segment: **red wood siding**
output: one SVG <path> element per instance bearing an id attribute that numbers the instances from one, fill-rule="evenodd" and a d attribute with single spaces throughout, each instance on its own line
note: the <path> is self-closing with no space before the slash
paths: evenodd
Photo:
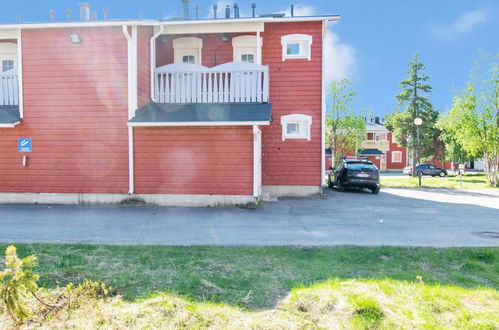
<path id="1" fill-rule="evenodd" d="M 392 169 L 396 169 L 403 170 L 403 169 L 406 165 L 406 148 L 397 144 L 397 143 L 393 142 L 393 137 L 391 132 L 390 131 L 387 135 L 388 139 L 390 142 L 390 148 L 391 149 L 386 152 L 387 156 L 386 162 L 388 170 Z M 392 162 L 392 152 L 394 151 L 398 151 L 402 152 L 401 161 L 400 163 L 396 162 Z"/>
<path id="2" fill-rule="evenodd" d="M 90 193 L 126 193 L 128 189 L 127 110 L 127 44 L 120 27 L 112 28 L 94 28 L 27 30 L 22 31 L 23 55 L 24 117 L 21 124 L 15 128 L 0 128 L 0 192 Z M 22 154 L 17 152 L 17 138 L 33 138 L 33 152 Z M 82 44 L 72 44 L 68 38 L 71 33 L 79 34 Z M 28 167 L 22 167 L 22 155 L 28 155 Z"/>
<path id="3" fill-rule="evenodd" d="M 137 35 L 138 53 L 137 61 L 138 67 L 138 106 L 139 108 L 149 103 L 150 103 L 151 88 L 150 75 L 150 40 L 153 34 L 153 27 L 138 27 Z"/>
<path id="4" fill-rule="evenodd" d="M 221 42 L 221 34 L 217 33 L 212 33 L 208 34 L 192 34 L 172 35 L 168 35 L 168 42 L 164 43 L 159 37 L 156 43 L 157 51 L 156 62 L 158 67 L 164 65 L 174 63 L 173 39 L 184 37 L 195 37 L 203 39 L 202 56 L 201 63 L 203 66 L 210 67 L 233 61 L 233 55 L 232 38 L 241 35 L 255 35 L 255 33 L 228 33 L 229 40 L 226 42 Z"/>
<path id="5" fill-rule="evenodd" d="M 321 182 L 322 147 L 321 143 L 321 107 L 322 85 L 321 79 L 322 69 L 322 22 L 302 22 L 300 23 L 271 23 L 265 24 L 265 31 L 262 35 L 263 39 L 263 65 L 270 65 L 270 100 L 272 104 L 273 121 L 270 126 L 262 126 L 263 138 L 263 185 L 302 185 L 319 186 Z M 306 60 L 290 60 L 282 61 L 282 55 L 281 36 L 296 33 L 311 34 L 313 38 L 311 61 Z M 280 122 L 281 116 L 289 114 L 304 114 L 312 116 L 311 141 L 303 140 L 290 140 L 282 141 L 282 127 Z"/>
<path id="6" fill-rule="evenodd" d="M 159 127 L 155 128 L 135 128 L 135 181 L 136 193 L 143 194 L 202 194 L 225 195 L 253 195 L 253 136 L 252 127 Z"/>

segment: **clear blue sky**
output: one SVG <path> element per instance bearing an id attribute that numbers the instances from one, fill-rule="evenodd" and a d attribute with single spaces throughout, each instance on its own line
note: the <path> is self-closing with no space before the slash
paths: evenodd
<path id="1" fill-rule="evenodd" d="M 393 111 L 397 106 L 395 99 L 399 81 L 406 76 L 407 64 L 413 53 L 419 51 L 428 70 L 434 90 L 431 99 L 438 110 L 445 110 L 451 102 L 454 92 L 451 87 L 461 88 L 465 83 L 474 61 L 478 58 L 480 50 L 492 53 L 499 52 L 499 3 L 494 0 L 388 0 L 365 0 L 345 1 L 335 0 L 291 2 L 286 0 L 260 1 L 238 1 L 242 14 L 251 13 L 250 4 L 256 2 L 258 13 L 279 12 L 287 10 L 292 2 L 297 6 L 296 14 L 337 14 L 342 16 L 341 21 L 330 28 L 334 35 L 329 42 L 335 78 L 346 77 L 351 78 L 355 90 L 359 92 L 356 105 L 380 115 Z M 13 23 L 19 14 L 22 22 L 45 22 L 49 20 L 49 9 L 55 9 L 57 20 L 65 20 L 65 9 L 71 9 L 75 20 L 78 16 L 78 1 L 58 0 L 19 0 L 15 1 L 4 1 L 0 15 L 0 23 Z M 101 18 L 103 7 L 109 8 L 109 18 L 137 18 L 141 10 L 145 18 L 157 18 L 158 8 L 162 9 L 164 16 L 178 16 L 182 13 L 180 0 L 157 0 L 138 1 L 116 0 L 95 0 L 90 2 Z M 211 12 L 210 8 L 215 1 L 193 0 L 192 7 L 197 4 L 201 7 L 201 16 L 205 17 Z M 219 9 L 224 6 L 232 1 L 219 1 Z"/>

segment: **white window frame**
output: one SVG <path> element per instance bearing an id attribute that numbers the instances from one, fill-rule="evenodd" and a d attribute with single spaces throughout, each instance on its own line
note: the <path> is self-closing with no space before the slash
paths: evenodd
<path id="1" fill-rule="evenodd" d="M 233 62 L 242 62 L 241 56 L 246 54 L 250 54 L 254 56 L 254 64 L 258 62 L 257 55 L 258 57 L 257 46 L 257 36 L 253 35 L 243 35 L 232 38 L 233 56 Z M 264 38 L 260 37 L 260 51 L 263 44 L 263 39 Z"/>
<path id="2" fill-rule="evenodd" d="M 194 56 L 195 60 L 194 64 L 202 65 L 202 51 L 203 41 L 201 38 L 191 37 L 184 37 L 180 38 L 173 39 L 174 59 L 174 63 L 183 63 L 183 56 Z"/>
<path id="3" fill-rule="evenodd" d="M 282 141 L 285 141 L 287 139 L 305 139 L 309 141 L 311 140 L 311 133 L 312 117 L 308 115 L 300 114 L 293 114 L 289 115 L 281 116 L 282 133 Z M 294 124 L 298 125 L 298 133 L 288 133 L 288 124 Z"/>
<path id="4" fill-rule="evenodd" d="M 311 60 L 311 48 L 313 40 L 312 35 L 300 34 L 290 34 L 281 37 L 282 53 L 282 59 L 283 61 L 291 59 L 306 59 Z M 289 44 L 299 44 L 299 54 L 287 54 L 287 48 Z"/>
<path id="5" fill-rule="evenodd" d="M 392 163 L 402 163 L 402 152 L 400 151 L 392 151 L 391 156 L 392 160 L 391 158 Z M 397 155 L 398 155 L 399 159 L 400 160 L 396 160 L 394 156 Z"/>

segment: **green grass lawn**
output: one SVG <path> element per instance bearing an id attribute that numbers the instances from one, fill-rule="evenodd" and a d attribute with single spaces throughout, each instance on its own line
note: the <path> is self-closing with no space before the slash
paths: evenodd
<path id="1" fill-rule="evenodd" d="M 122 297 L 96 301 L 75 311 L 69 321 L 65 315 L 41 321 L 37 326 L 56 327 L 83 327 L 94 321 L 93 326 L 114 327 L 154 327 L 160 325 L 154 322 L 168 322 L 178 327 L 217 327 L 244 328 L 267 324 L 269 328 L 308 327 L 330 327 L 337 326 L 348 328 L 443 326 L 446 322 L 456 328 L 474 326 L 493 329 L 499 320 L 492 311 L 499 306 L 499 248 L 458 248 L 448 249 L 381 247 L 374 248 L 358 247 L 305 248 L 299 247 L 163 247 L 157 246 L 135 247 L 74 245 L 28 245 L 18 244 L 18 255 L 23 256 L 34 253 L 38 256 L 39 264 L 36 270 L 40 275 L 39 285 L 55 290 L 71 282 L 81 282 L 85 279 L 102 281 L 113 287 L 116 294 Z M 415 276 L 422 276 L 424 285 L 417 282 Z M 0 244 L 0 250 L 4 251 L 6 246 Z"/>
<path id="2" fill-rule="evenodd" d="M 460 179 L 458 175 L 448 175 L 442 178 L 438 177 L 424 176 L 422 178 L 422 188 L 461 188 L 460 183 Z M 401 178 L 397 177 L 381 176 L 381 184 L 383 187 L 404 188 L 419 188 L 418 178 L 409 176 Z M 485 174 L 480 173 L 476 174 L 465 174 L 462 178 L 462 189 L 478 189 L 493 188 L 487 185 Z"/>

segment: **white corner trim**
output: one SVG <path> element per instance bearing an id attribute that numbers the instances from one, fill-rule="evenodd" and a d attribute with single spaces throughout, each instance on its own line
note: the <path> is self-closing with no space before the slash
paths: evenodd
<path id="1" fill-rule="evenodd" d="M 285 35 L 281 37 L 282 53 L 282 61 L 289 59 L 306 59 L 311 60 L 311 48 L 313 41 L 312 35 L 302 34 L 288 34 L 290 35 Z M 292 43 L 294 44 L 299 43 L 299 54 L 287 54 L 287 45 Z"/>
<path id="2" fill-rule="evenodd" d="M 17 57 L 18 64 L 17 62 L 18 78 L 18 100 L 20 116 L 21 119 L 24 118 L 24 113 L 23 90 L 23 71 L 22 58 L 23 60 L 22 51 L 22 34 L 21 29 L 17 29 Z"/>
<path id="3" fill-rule="evenodd" d="M 326 76 L 326 59 L 327 37 L 327 20 L 324 19 L 322 29 L 322 73 L 321 77 L 322 81 L 321 114 L 321 171 L 320 175 L 321 179 L 321 185 L 324 186 L 326 185 L 325 174 L 325 148 L 326 148 L 325 141 L 326 119 L 326 97 L 327 83 L 325 78 Z"/>
<path id="4" fill-rule="evenodd" d="M 255 124 L 253 127 L 253 197 L 257 197 L 261 195 L 262 175 L 262 144 L 261 137 L 262 139 L 261 130 Z"/>
<path id="5" fill-rule="evenodd" d="M 0 124 L 0 128 L 12 128 L 20 124 L 20 121 L 16 121 L 16 122 L 5 124 Z"/>
<path id="6" fill-rule="evenodd" d="M 305 139 L 309 141 L 311 140 L 311 132 L 312 118 L 310 115 L 298 114 L 291 114 L 289 115 L 281 116 L 282 136 L 282 141 L 285 141 L 287 139 Z M 287 132 L 287 124 L 297 124 L 299 130 L 298 134 L 291 134 Z"/>
<path id="7" fill-rule="evenodd" d="M 169 127 L 184 126 L 182 127 L 189 126 L 252 126 L 256 125 L 260 126 L 264 125 L 268 126 L 271 123 L 268 121 L 246 121 L 248 122 L 243 121 L 235 122 L 138 122 L 140 123 L 134 122 L 129 122 L 128 125 L 130 127 Z"/>
<path id="8" fill-rule="evenodd" d="M 156 86 L 155 85 L 155 79 L 156 57 L 156 40 L 158 36 L 162 33 L 164 29 L 164 25 L 160 25 L 159 30 L 155 33 L 153 35 L 150 40 L 150 85 L 151 95 L 150 97 L 152 101 L 157 102 L 157 99 L 155 95 Z"/>

